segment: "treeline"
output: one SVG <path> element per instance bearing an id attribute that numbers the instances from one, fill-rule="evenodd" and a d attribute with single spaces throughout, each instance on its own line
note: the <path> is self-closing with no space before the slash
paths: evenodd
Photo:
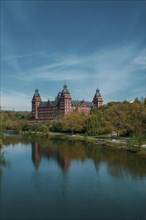
<path id="1" fill-rule="evenodd" d="M 82 133 L 93 136 L 105 134 L 109 134 L 119 136 L 132 136 L 134 135 L 140 138 L 145 137 L 146 125 L 146 99 L 142 102 L 137 99 L 132 103 L 126 101 L 122 102 L 111 102 L 97 109 L 93 109 L 90 115 L 86 116 L 83 114 L 79 114 L 77 110 L 65 116 L 64 118 L 52 121 L 47 121 L 37 124 L 31 124 L 27 122 L 31 119 L 31 113 L 25 112 L 7 112 L 1 111 L 0 130 L 3 131 L 7 129 L 19 131 L 33 131 L 50 132 L 48 131 L 57 132 L 80 133 Z"/>
<path id="2" fill-rule="evenodd" d="M 6 130 L 14 130 L 19 132 L 21 130 L 26 129 L 24 128 L 28 126 L 28 120 L 32 119 L 30 118 L 32 117 L 30 112 L 23 112 L 7 111 L 1 111 L 0 114 L 0 131 L 2 132 Z"/>
<path id="3" fill-rule="evenodd" d="M 144 136 L 145 135 L 146 127 L 146 101 L 142 102 L 136 100 L 132 103 L 130 103 L 126 101 L 122 102 L 111 102 L 99 108 L 95 109 L 92 110 L 90 115 L 88 116 L 84 116 L 83 114 L 79 114 L 77 111 L 73 112 L 70 114 L 65 116 L 62 120 L 58 121 L 54 121 L 51 125 L 50 129 L 53 131 L 57 131 L 76 132 L 86 133 L 86 134 L 94 136 L 102 134 L 114 134 L 124 136 L 140 135 Z"/>

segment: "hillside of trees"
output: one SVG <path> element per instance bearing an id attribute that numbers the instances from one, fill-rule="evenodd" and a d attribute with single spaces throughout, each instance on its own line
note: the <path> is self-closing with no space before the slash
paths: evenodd
<path id="1" fill-rule="evenodd" d="M 57 132 L 78 133 L 82 133 L 88 135 L 95 136 L 105 134 L 116 134 L 116 136 L 124 136 L 128 137 L 133 135 L 141 139 L 146 136 L 146 99 L 142 102 L 137 99 L 132 103 L 126 101 L 122 102 L 111 102 L 97 109 L 93 109 L 90 115 L 86 116 L 83 114 L 79 114 L 77 110 L 73 112 L 61 119 L 53 121 L 47 121 L 37 124 L 30 124 L 31 117 L 31 113 L 27 112 L 19 112 L 1 111 L 0 122 L 0 131 L 9 130 L 14 130 L 19 132 L 24 131 L 35 131 L 50 132 L 48 131 Z"/>

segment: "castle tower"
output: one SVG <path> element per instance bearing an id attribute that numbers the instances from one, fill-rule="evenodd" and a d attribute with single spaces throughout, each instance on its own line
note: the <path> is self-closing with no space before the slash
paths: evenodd
<path id="1" fill-rule="evenodd" d="M 39 91 L 40 90 L 36 89 L 34 95 L 32 99 L 32 115 L 36 118 L 34 119 L 38 119 L 38 107 L 42 101 L 40 96 Z"/>
<path id="2" fill-rule="evenodd" d="M 103 105 L 103 101 L 101 95 L 98 88 L 97 90 L 96 88 L 96 93 L 95 94 L 92 102 L 94 107 L 101 107 Z"/>
<path id="3" fill-rule="evenodd" d="M 67 88 L 67 86 L 68 85 L 64 84 L 63 89 L 60 96 L 59 101 L 59 108 L 60 116 L 63 116 L 71 112 L 71 97 L 69 92 Z"/>

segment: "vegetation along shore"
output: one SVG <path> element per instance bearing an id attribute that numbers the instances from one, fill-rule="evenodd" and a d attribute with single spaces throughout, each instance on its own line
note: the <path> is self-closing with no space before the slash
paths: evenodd
<path id="1" fill-rule="evenodd" d="M 0 130 L 2 133 L 6 130 L 12 130 L 19 133 L 26 133 L 30 135 L 44 136 L 51 139 L 67 139 L 73 141 L 80 141 L 97 145 L 100 145 L 114 149 L 125 150 L 138 153 L 142 157 L 146 157 L 146 117 L 146 100 L 140 101 L 136 98 L 135 101 L 131 103 L 126 101 L 122 102 L 111 102 L 97 109 L 93 109 L 90 115 L 86 116 L 83 114 L 79 114 L 77 110 L 65 116 L 64 118 L 51 121 L 34 121 L 30 112 L 1 111 Z"/>

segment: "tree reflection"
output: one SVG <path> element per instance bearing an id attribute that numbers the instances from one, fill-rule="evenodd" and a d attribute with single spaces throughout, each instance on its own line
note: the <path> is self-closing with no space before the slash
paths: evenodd
<path id="1" fill-rule="evenodd" d="M 0 147 L 0 177 L 1 177 L 3 173 L 2 169 L 5 167 L 9 167 L 10 164 L 9 163 L 5 158 L 4 152 L 1 146 Z"/>
<path id="2" fill-rule="evenodd" d="M 15 146 L 15 144 L 22 143 L 28 145 L 31 141 L 32 147 L 32 161 L 36 169 L 38 169 L 40 165 L 42 158 L 52 159 L 55 160 L 58 165 L 64 173 L 68 172 L 72 162 L 75 161 L 79 161 L 83 162 L 87 160 L 92 160 L 95 166 L 97 172 L 98 172 L 102 163 L 105 163 L 107 168 L 107 172 L 111 175 L 115 177 L 125 177 L 129 175 L 133 176 L 135 178 L 143 178 L 146 174 L 146 159 L 143 159 L 134 154 L 128 152 L 124 152 L 117 150 L 113 150 L 106 148 L 80 142 L 55 140 L 55 141 L 44 138 L 37 137 L 37 138 L 33 137 L 33 138 L 28 137 L 16 136 L 10 136 L 6 137 L 2 137 L 0 144 L 0 175 L 2 175 L 2 168 L 10 166 L 8 162 L 5 158 L 4 152 L 2 146 L 8 147 L 10 144 Z"/>
<path id="3" fill-rule="evenodd" d="M 2 136 L 1 140 L 1 144 L 0 145 L 3 146 L 9 146 L 10 144 L 13 145 L 20 143 L 26 144 L 26 145 L 30 143 L 30 139 L 27 137 L 19 135 L 15 136 Z"/>
<path id="4" fill-rule="evenodd" d="M 100 168 L 101 163 L 105 163 L 107 168 L 107 172 L 111 175 L 115 177 L 126 177 L 127 175 L 131 175 L 134 177 L 142 177 L 146 175 L 146 160 L 144 159 L 139 158 L 137 155 L 127 152 L 116 151 L 101 147 L 97 147 L 92 145 L 87 145 L 80 142 L 63 141 L 45 142 L 45 148 L 41 141 L 37 140 L 37 142 L 33 142 L 32 145 L 32 160 L 35 167 L 36 168 L 38 168 L 42 157 L 47 157 L 48 159 L 53 158 L 61 168 L 63 172 L 67 172 L 70 166 L 72 161 L 78 160 L 83 162 L 88 159 L 91 159 L 93 162 L 97 171 L 97 173 Z"/>

